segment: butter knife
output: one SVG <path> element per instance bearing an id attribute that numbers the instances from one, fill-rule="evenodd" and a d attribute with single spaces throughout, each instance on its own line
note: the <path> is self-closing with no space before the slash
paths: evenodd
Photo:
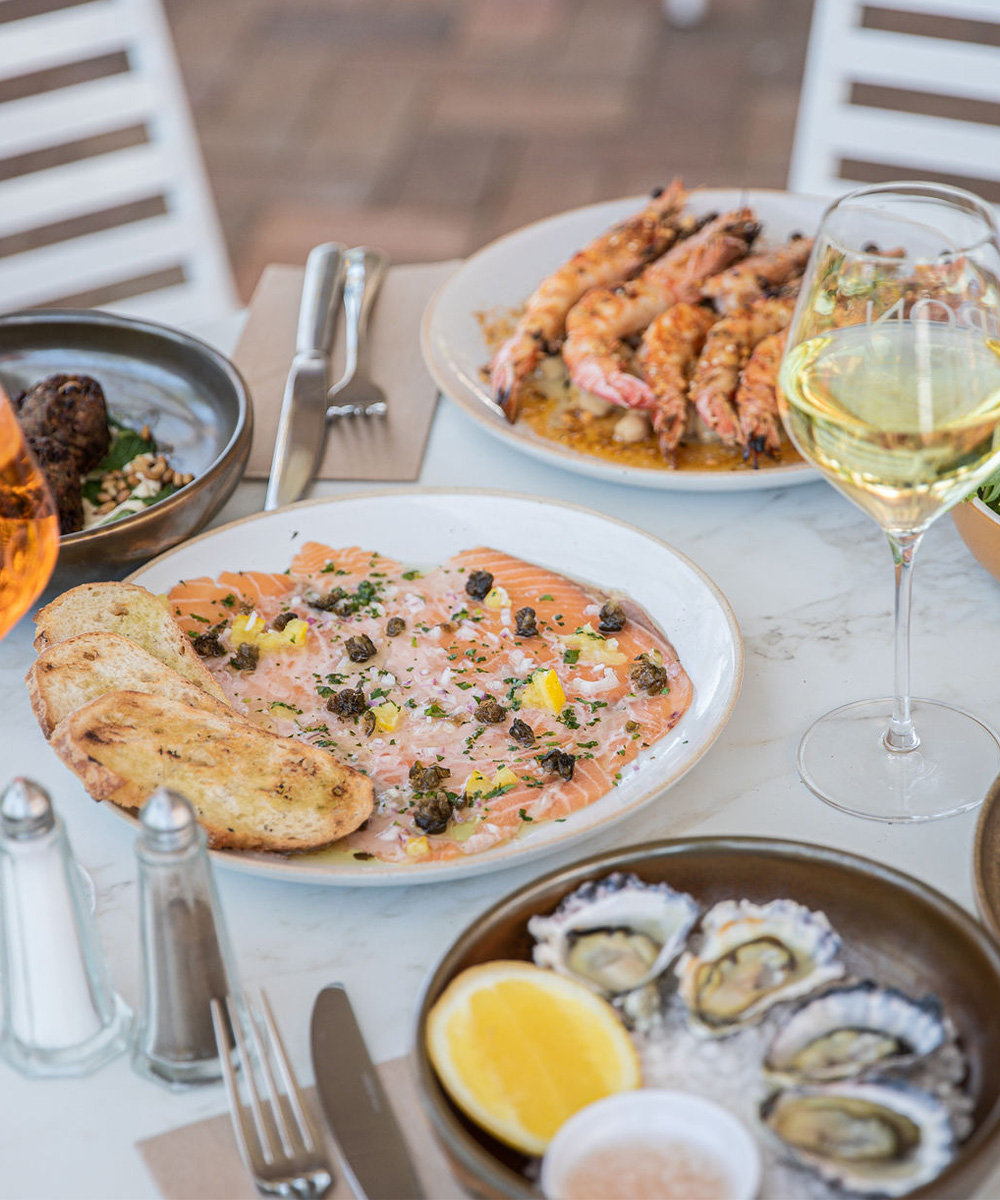
<path id="1" fill-rule="evenodd" d="M 311 1024 L 311 1051 L 317 1091 L 327 1123 L 353 1177 L 368 1200 L 423 1200 L 424 1194 L 387 1096 L 371 1060 L 344 986 L 336 983 L 321 991 L 314 1005 Z"/>
<path id="2" fill-rule="evenodd" d="M 325 243 L 311 250 L 306 265 L 297 328 L 295 354 L 285 387 L 264 506 L 268 511 L 299 499 L 315 476 L 324 445 L 330 366 L 329 360 L 344 277 L 344 249 L 339 243 Z"/>

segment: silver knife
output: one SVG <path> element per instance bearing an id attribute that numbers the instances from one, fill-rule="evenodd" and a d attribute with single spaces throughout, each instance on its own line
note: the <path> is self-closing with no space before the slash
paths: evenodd
<path id="1" fill-rule="evenodd" d="M 314 1005 L 311 1024 L 311 1050 L 317 1090 L 326 1120 L 351 1172 L 368 1200 L 423 1200 L 424 1194 L 384 1089 L 371 1061 L 344 986 L 336 983 L 321 991 Z"/>
<path id="2" fill-rule="evenodd" d="M 344 275 L 344 249 L 339 243 L 326 243 L 314 248 L 307 258 L 297 329 L 295 354 L 285 387 L 264 507 L 270 510 L 299 499 L 315 476 L 324 444 L 330 366 L 329 361 Z"/>

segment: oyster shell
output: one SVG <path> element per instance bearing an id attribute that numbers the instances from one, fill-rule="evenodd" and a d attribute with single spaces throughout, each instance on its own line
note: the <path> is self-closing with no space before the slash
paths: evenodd
<path id="1" fill-rule="evenodd" d="M 600 880 L 589 881 L 565 897 L 551 915 L 530 917 L 527 928 L 536 941 L 533 953 L 535 963 L 582 981 L 604 996 L 615 997 L 642 988 L 663 973 L 678 954 L 699 913 L 698 904 L 688 895 L 676 891 L 667 884 L 646 884 L 637 875 L 615 872 Z"/>
<path id="2" fill-rule="evenodd" d="M 868 980 L 832 988 L 804 1002 L 778 1030 L 766 1053 L 763 1066 L 768 1075 L 793 1081 L 817 1082 L 854 1078 L 879 1070 L 902 1067 L 937 1050 L 945 1041 L 946 1031 L 940 1002 L 931 995 L 918 1002 L 897 990 Z"/>
<path id="3" fill-rule="evenodd" d="M 842 943 L 824 915 L 784 898 L 761 906 L 746 900 L 720 902 L 703 917 L 701 929 L 703 937 L 699 953 L 685 953 L 675 967 L 679 993 L 687 1006 L 693 1030 L 711 1036 L 727 1036 L 760 1019 L 773 1004 L 805 994 L 842 975 L 845 967 L 836 960 Z"/>
<path id="4" fill-rule="evenodd" d="M 946 1108 L 937 1097 L 900 1082 L 851 1082 L 828 1085 L 803 1086 L 773 1093 L 761 1106 L 761 1118 L 795 1160 L 815 1170 L 825 1179 L 854 1194 L 899 1197 L 935 1179 L 955 1154 L 955 1139 Z"/>

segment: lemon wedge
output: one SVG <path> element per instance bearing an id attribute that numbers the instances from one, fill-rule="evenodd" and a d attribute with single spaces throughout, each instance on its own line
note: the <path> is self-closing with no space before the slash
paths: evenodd
<path id="1" fill-rule="evenodd" d="M 641 1086 L 640 1068 L 635 1048 L 611 1005 L 580 983 L 526 962 L 501 960 L 468 968 L 450 983 L 427 1016 L 427 1050 L 444 1087 L 456 1104 L 480 1126 L 503 1142 L 527 1154 L 542 1155 L 558 1128 L 579 1109 L 608 1095 Z"/>

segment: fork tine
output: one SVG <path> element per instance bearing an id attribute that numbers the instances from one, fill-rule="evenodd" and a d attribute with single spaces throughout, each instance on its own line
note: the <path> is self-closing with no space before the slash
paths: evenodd
<path id="1" fill-rule="evenodd" d="M 311 1118 L 305 1107 L 303 1096 L 293 1071 L 283 1039 L 275 1021 L 273 1011 L 266 993 L 261 989 L 260 996 L 262 1021 L 270 1040 L 270 1044 L 284 1087 L 284 1096 L 296 1119 L 295 1130 L 290 1130 L 287 1121 L 283 1122 L 286 1131 L 298 1137 L 303 1149 L 311 1152 L 317 1148 L 316 1137 Z M 274 1090 L 275 1079 L 269 1068 L 266 1073 L 272 1092 L 272 1097 L 278 1102 Z"/>
<path id="2" fill-rule="evenodd" d="M 257 1009 L 245 998 L 227 997 L 225 1010 L 220 1000 L 211 1001 L 212 1017 L 234 1130 L 240 1151 L 259 1193 L 270 1196 L 322 1197 L 334 1184 L 329 1162 L 301 1094 L 267 996 L 261 990 Z M 234 1062 L 237 1051 L 249 1105 L 243 1104 Z M 226 1028 L 232 1030 L 232 1043 Z"/>
<path id="3" fill-rule="evenodd" d="M 259 1139 L 251 1146 L 245 1112 L 240 1097 L 231 1055 L 232 1049 L 220 1002 L 214 998 L 210 1002 L 212 1019 L 222 1072 L 234 1130 L 242 1157 L 249 1167 L 262 1154 Z M 237 1035 L 239 1027 L 237 1020 L 230 1020 L 230 1026 Z"/>
<path id="4" fill-rule="evenodd" d="M 253 1065 L 253 1060 L 244 1035 L 238 1013 L 230 996 L 227 1003 L 231 1023 L 238 1051 L 249 1102 L 257 1135 L 258 1143 L 263 1157 L 269 1164 L 274 1162 L 276 1149 L 271 1131 L 266 1121 Z M 262 1052 L 251 1006 L 248 1001 L 246 1007 L 259 1061 L 266 1062 L 266 1056 Z"/>

